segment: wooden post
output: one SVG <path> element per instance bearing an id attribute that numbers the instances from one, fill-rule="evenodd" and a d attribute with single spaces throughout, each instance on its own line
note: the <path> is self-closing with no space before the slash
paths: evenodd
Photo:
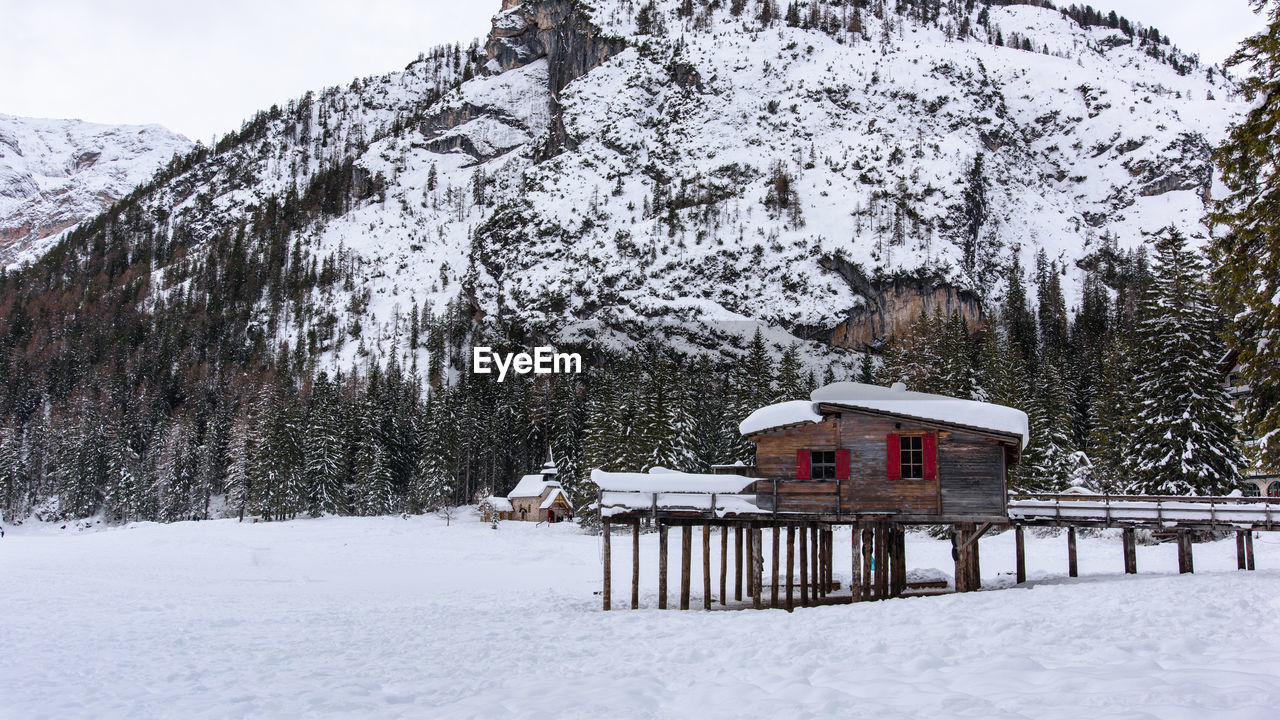
<path id="1" fill-rule="evenodd" d="M 820 550 L 819 531 L 818 526 L 815 524 L 810 527 L 810 552 L 811 556 L 810 577 L 810 593 L 811 599 L 815 601 L 819 598 L 820 587 L 820 560 L 819 556 Z"/>
<path id="2" fill-rule="evenodd" d="M 659 609 L 667 609 L 668 543 L 668 525 L 660 520 L 658 524 L 659 540 L 659 575 L 658 582 L 659 591 L 658 605 Z"/>
<path id="3" fill-rule="evenodd" d="M 860 541 L 861 529 L 859 523 L 855 523 L 850 526 L 851 530 L 851 568 L 850 585 L 851 599 L 856 602 L 860 599 L 860 595 L 862 583 L 861 576 L 861 552 Z"/>
<path id="4" fill-rule="evenodd" d="M 611 553 L 610 530 L 610 522 L 608 518 L 603 518 L 602 523 L 603 555 L 602 559 L 603 563 L 603 588 L 602 592 L 603 600 L 603 610 L 608 611 L 611 609 Z"/>
<path id="5" fill-rule="evenodd" d="M 631 609 L 638 609 L 639 605 L 639 586 L 640 564 L 640 554 L 639 550 L 640 540 L 640 518 L 633 521 L 633 548 L 632 558 L 633 562 L 632 575 Z"/>
<path id="6" fill-rule="evenodd" d="M 750 531 L 754 550 L 752 558 L 752 585 L 755 591 L 753 595 L 753 608 L 762 609 L 762 579 L 763 572 L 762 529 L 753 527 Z"/>
<path id="7" fill-rule="evenodd" d="M 830 595 L 832 586 L 833 576 L 833 529 L 827 528 L 824 532 L 824 596 Z"/>
<path id="8" fill-rule="evenodd" d="M 1136 555 L 1136 534 L 1134 528 L 1130 527 L 1123 528 L 1122 536 L 1124 551 L 1124 568 L 1126 574 L 1137 574 Z"/>
<path id="9" fill-rule="evenodd" d="M 970 589 L 974 591 L 981 589 L 981 576 L 979 546 L 978 540 L 976 538 L 970 546 L 970 553 L 969 557 L 970 565 Z M 970 531 L 973 537 L 978 537 L 978 525 L 975 523 L 970 523 Z"/>
<path id="10" fill-rule="evenodd" d="M 734 530 L 735 546 L 735 587 L 734 596 L 736 601 L 742 601 L 743 579 L 743 535 L 741 525 L 737 525 Z"/>
<path id="11" fill-rule="evenodd" d="M 860 590 L 860 600 L 868 600 L 872 597 L 873 575 L 873 555 L 874 533 L 872 525 L 868 524 L 861 529 L 862 575 L 862 584 Z"/>
<path id="12" fill-rule="evenodd" d="M 1179 569 L 1180 573 L 1194 573 L 1191 536 L 1188 530 L 1181 529 L 1177 531 L 1177 538 Z"/>
<path id="13" fill-rule="evenodd" d="M 888 559 L 887 537 L 888 523 L 881 521 L 876 524 L 874 564 L 875 568 L 876 599 L 885 599 L 888 595 L 889 566 Z"/>
<path id="14" fill-rule="evenodd" d="M 1070 577 L 1078 577 L 1076 531 L 1076 527 L 1069 527 L 1067 533 L 1068 555 L 1068 571 Z"/>
<path id="15" fill-rule="evenodd" d="M 722 525 L 720 534 L 721 540 L 720 586 L 720 603 L 722 606 L 727 604 L 727 579 L 728 557 L 728 525 Z"/>
<path id="16" fill-rule="evenodd" d="M 703 586 L 704 596 L 703 598 L 704 610 L 710 610 L 712 602 L 711 565 L 711 534 L 712 530 L 710 525 L 703 525 L 703 541 L 702 545 L 703 563 Z"/>
<path id="17" fill-rule="evenodd" d="M 894 524 L 892 534 L 892 564 L 891 569 L 893 578 L 891 595 L 895 597 L 901 596 L 906 588 L 905 530 L 901 524 Z"/>
<path id="18" fill-rule="evenodd" d="M 952 528 L 951 536 L 954 571 L 954 580 L 955 592 L 960 593 L 968 591 L 965 586 L 966 574 L 965 550 L 962 546 L 965 538 L 963 531 L 963 524 L 955 524 Z"/>
<path id="19" fill-rule="evenodd" d="M 809 601 L 808 582 L 809 578 L 808 569 L 808 531 L 806 527 L 800 525 L 799 530 L 799 574 L 800 580 L 799 584 L 800 602 L 801 606 L 807 606 Z"/>
<path id="20" fill-rule="evenodd" d="M 1246 569 L 1249 571 L 1255 570 L 1253 543 L 1253 532 L 1251 528 L 1245 534 Z"/>
<path id="21" fill-rule="evenodd" d="M 691 562 L 692 528 L 688 524 L 682 526 L 681 588 L 680 593 L 680 610 L 688 610 L 690 601 L 690 576 Z"/>
<path id="22" fill-rule="evenodd" d="M 744 556 L 744 564 L 746 596 L 753 599 L 756 595 L 756 589 L 754 586 L 754 574 L 753 570 L 755 561 L 755 556 L 758 550 L 755 544 L 755 540 L 753 528 L 748 524 L 744 524 L 745 549 Z"/>
<path id="23" fill-rule="evenodd" d="M 795 525 L 787 525 L 787 532 L 786 573 L 786 598 L 785 602 L 787 611 L 791 611 L 794 606 L 794 571 Z"/>
<path id="24" fill-rule="evenodd" d="M 1026 570 L 1024 528 L 1020 525 L 1015 525 L 1016 579 L 1016 583 L 1020 584 L 1026 582 Z"/>
<path id="25" fill-rule="evenodd" d="M 770 607 L 774 608 L 778 607 L 779 580 L 779 560 L 780 538 L 780 528 L 775 524 L 772 529 L 771 577 L 770 600 Z"/>
<path id="26" fill-rule="evenodd" d="M 1237 564 L 1239 570 L 1247 570 L 1247 564 L 1245 556 L 1245 547 L 1244 532 L 1241 531 L 1237 531 L 1236 536 L 1236 544 Z"/>

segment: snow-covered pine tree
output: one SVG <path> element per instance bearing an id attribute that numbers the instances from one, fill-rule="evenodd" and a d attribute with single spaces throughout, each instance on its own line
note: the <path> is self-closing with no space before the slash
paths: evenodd
<path id="1" fill-rule="evenodd" d="M 774 402 L 808 399 L 811 388 L 807 388 L 808 383 L 804 375 L 804 371 L 800 358 L 798 345 L 792 344 L 783 350 L 778 364 L 777 385 Z"/>
<path id="2" fill-rule="evenodd" d="M 1134 376 L 1136 370 L 1129 338 L 1115 332 L 1102 353 L 1100 375 L 1090 411 L 1092 421 L 1088 451 L 1092 466 L 1092 476 L 1095 483 L 1103 492 L 1119 493 L 1127 483 L 1132 467 L 1134 440 L 1137 436 L 1138 392 Z"/>
<path id="3" fill-rule="evenodd" d="M 2 425 L 0 429 L 0 511 L 3 511 L 5 517 L 17 517 L 25 512 L 25 504 L 21 501 L 22 489 L 21 436 L 9 425 Z"/>
<path id="4" fill-rule="evenodd" d="M 345 484 L 347 450 L 343 428 L 343 421 L 337 388 L 322 371 L 313 386 L 304 439 L 306 505 L 311 516 L 344 514 L 349 510 Z"/>
<path id="5" fill-rule="evenodd" d="M 422 513 L 435 510 L 445 504 L 451 504 L 456 483 L 452 470 L 453 464 L 449 450 L 449 439 L 445 428 L 450 423 L 446 403 L 437 395 L 428 404 L 426 410 L 427 414 L 422 426 L 423 431 L 420 443 L 422 448 L 413 480 L 410 486 L 408 499 L 410 510 Z"/>
<path id="6" fill-rule="evenodd" d="M 241 519 L 250 507 L 252 475 L 255 459 L 252 454 L 252 417 L 242 417 L 236 421 L 232 428 L 227 453 L 227 464 L 223 482 L 226 497 L 225 501 L 227 510 Z"/>
<path id="7" fill-rule="evenodd" d="M 960 398 L 971 398 L 976 390 L 975 365 L 972 349 L 972 343 L 967 326 L 958 310 L 953 310 L 941 328 L 941 336 L 936 343 L 938 360 L 937 378 L 933 384 L 934 392 Z"/>
<path id="8" fill-rule="evenodd" d="M 1273 0 L 1251 0 L 1256 12 L 1266 12 L 1267 29 L 1246 39 L 1226 63 L 1248 71 L 1240 89 L 1253 106 L 1231 129 L 1215 158 L 1229 192 L 1215 207 L 1212 220 L 1221 227 L 1212 240 L 1213 287 L 1229 321 L 1226 325 L 1229 345 L 1237 352 L 1243 383 L 1251 388 L 1243 400 L 1243 419 L 1249 435 L 1257 439 L 1258 461 L 1265 467 L 1280 468 L 1280 261 L 1280 171 L 1274 153 L 1280 141 L 1280 123 L 1276 123 L 1280 105 L 1280 3 Z"/>
<path id="9" fill-rule="evenodd" d="M 1031 392 L 1030 406 L 1027 410 L 1030 424 L 1030 440 L 1013 475 L 1012 484 L 1018 490 L 1034 492 L 1057 492 L 1066 488 L 1073 466 L 1071 455 L 1075 451 L 1070 439 L 1069 414 L 1069 395 L 1061 372 L 1055 362 L 1043 361 Z"/>
<path id="10" fill-rule="evenodd" d="M 1144 494 L 1223 494 L 1236 487 L 1243 459 L 1236 444 L 1231 405 L 1222 384 L 1218 365 L 1223 353 L 1216 335 L 1220 322 L 1204 285 L 1205 269 L 1203 261 L 1176 229 L 1169 227 L 1156 236 L 1152 282 L 1142 301 L 1137 337 L 1144 353 L 1137 367 L 1138 394 L 1141 399 L 1129 492 Z"/>
<path id="11" fill-rule="evenodd" d="M 894 336 L 885 350 L 882 363 L 877 372 L 877 384 L 890 385 L 897 382 L 903 382 L 909 390 L 921 392 L 933 392 L 937 389 L 941 359 L 939 351 L 942 323 L 926 306 L 905 331 Z"/>
<path id="12" fill-rule="evenodd" d="M 368 516 L 386 515 L 394 510 L 394 494 L 391 471 L 389 467 L 386 452 L 381 443 L 370 436 L 357 448 L 356 471 L 356 480 L 361 514 Z"/>

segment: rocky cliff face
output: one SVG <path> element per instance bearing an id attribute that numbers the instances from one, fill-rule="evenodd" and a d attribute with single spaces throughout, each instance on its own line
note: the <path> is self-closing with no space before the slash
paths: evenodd
<path id="1" fill-rule="evenodd" d="M 548 60 L 547 87 L 549 94 L 550 127 L 546 145 L 539 151 L 542 158 L 554 155 L 564 148 L 569 139 L 566 134 L 559 97 L 562 90 L 573 80 L 584 75 L 626 47 L 626 41 L 622 38 L 608 35 L 595 26 L 578 0 L 540 0 L 532 2 L 521 0 L 503 0 L 502 10 L 495 18 L 486 48 L 489 58 L 486 68 L 490 73 L 499 73 L 522 67 L 543 57 Z"/>
<path id="2" fill-rule="evenodd" d="M 149 177 L 175 155 L 191 148 L 188 139 L 158 126 L 118 126 L 87 123 L 76 120 L 31 119 L 0 115 L 0 266 L 37 257 L 58 234 L 95 215 Z"/>

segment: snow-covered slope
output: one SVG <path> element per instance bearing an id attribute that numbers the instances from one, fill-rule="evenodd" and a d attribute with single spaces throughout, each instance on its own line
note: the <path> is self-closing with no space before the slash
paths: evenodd
<path id="1" fill-rule="evenodd" d="M 1138 247 L 1146 234 L 1171 222 L 1196 239 L 1207 235 L 1201 219 L 1213 181 L 1209 153 L 1241 106 L 1227 77 L 1162 43 L 1106 27 L 1084 27 L 1054 9 L 1015 5 L 965 12 L 963 3 L 889 3 L 883 12 L 819 0 L 801 6 L 801 21 L 762 23 L 755 4 L 736 17 L 727 5 L 699 4 L 684 18 L 680 2 L 505 0 L 487 44 L 436 50 L 400 72 L 354 81 L 264 112 L 231 141 L 140 200 L 144 217 L 166 217 L 155 229 L 188 249 L 180 262 L 153 267 L 159 294 L 185 285 L 213 257 L 200 251 L 256 222 L 265 209 L 342 175 L 345 197 L 295 230 L 281 277 L 327 262 L 349 274 L 350 282 L 315 284 L 292 304 L 264 299 L 256 322 L 279 341 L 315 336 L 314 349 L 334 365 L 349 365 L 359 354 L 403 352 L 411 307 L 438 315 L 462 307 L 474 322 L 501 325 L 500 334 L 608 344 L 664 335 L 676 346 L 716 346 L 761 324 L 822 344 L 855 347 L 876 341 L 925 303 L 978 316 L 1013 254 L 1043 251 L 1074 277 L 1077 260 L 1107 247 Z"/>
<path id="2" fill-rule="evenodd" d="M 97 214 L 152 175 L 169 160 L 192 147 L 188 139 L 157 125 L 137 126 L 88 123 L 78 120 L 32 119 L 0 114 L 0 264 L 7 265 L 33 259 L 43 253 L 61 232 Z"/>

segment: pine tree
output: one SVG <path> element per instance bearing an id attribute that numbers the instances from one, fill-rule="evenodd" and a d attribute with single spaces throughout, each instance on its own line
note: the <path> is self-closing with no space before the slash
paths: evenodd
<path id="1" fill-rule="evenodd" d="M 237 421 L 231 431 L 227 454 L 228 458 L 223 484 L 226 495 L 225 503 L 228 511 L 234 513 L 241 519 L 248 510 L 251 502 L 252 472 L 255 462 L 252 452 L 252 417 L 246 417 Z"/>
<path id="2" fill-rule="evenodd" d="M 1215 205 L 1211 220 L 1222 229 L 1214 234 L 1211 249 L 1213 286 L 1227 318 L 1227 338 L 1241 368 L 1242 382 L 1251 388 L 1243 400 L 1243 419 L 1250 435 L 1257 439 L 1258 460 L 1266 467 L 1280 467 L 1280 301 L 1280 169 L 1275 162 L 1275 149 L 1280 142 L 1280 3 L 1273 0 L 1250 0 L 1255 12 L 1266 13 L 1267 29 L 1246 39 L 1227 62 L 1227 66 L 1244 68 L 1250 72 L 1241 85 L 1244 96 L 1254 105 L 1229 131 L 1228 138 L 1214 157 L 1229 194 Z"/>
<path id="3" fill-rule="evenodd" d="M 1138 389 L 1135 379 L 1136 364 L 1131 346 L 1132 338 L 1120 333 L 1113 333 L 1102 355 L 1098 386 L 1090 409 L 1091 425 L 1088 454 L 1093 465 L 1093 479 L 1104 492 L 1112 493 L 1121 492 L 1128 482 L 1133 460 L 1133 452 L 1138 431 Z"/>
<path id="4" fill-rule="evenodd" d="M 1071 458 L 1074 451 L 1070 438 L 1068 394 L 1061 372 L 1056 363 L 1046 362 L 1041 364 L 1041 372 L 1036 378 L 1029 409 L 1030 441 L 1014 473 L 1013 484 L 1019 490 L 1035 492 L 1057 492 L 1066 489 L 1073 466 Z"/>
<path id="5" fill-rule="evenodd" d="M 347 449 L 344 440 L 341 411 L 337 390 L 325 373 L 321 373 L 313 388 L 304 440 L 306 503 L 309 512 L 313 517 L 325 514 L 345 514 L 347 510 L 347 494 L 345 485 Z"/>
<path id="6" fill-rule="evenodd" d="M 803 377 L 803 369 L 800 359 L 798 346 L 793 344 L 788 347 L 783 351 L 778 365 L 777 388 L 774 398 L 774 402 L 807 399 L 812 388 L 805 387 L 809 384 Z"/>
<path id="7" fill-rule="evenodd" d="M 1219 322 L 1204 285 L 1204 264 L 1179 232 L 1170 226 L 1156 237 L 1156 258 L 1151 286 L 1144 296 L 1137 336 L 1144 353 L 1137 375 L 1138 396 L 1142 398 L 1138 418 L 1140 432 L 1136 444 L 1131 491 L 1146 494 L 1222 494 L 1233 489 L 1239 479 L 1242 459 L 1235 443 L 1232 410 L 1217 367 L 1223 353 L 1215 335 Z"/>

